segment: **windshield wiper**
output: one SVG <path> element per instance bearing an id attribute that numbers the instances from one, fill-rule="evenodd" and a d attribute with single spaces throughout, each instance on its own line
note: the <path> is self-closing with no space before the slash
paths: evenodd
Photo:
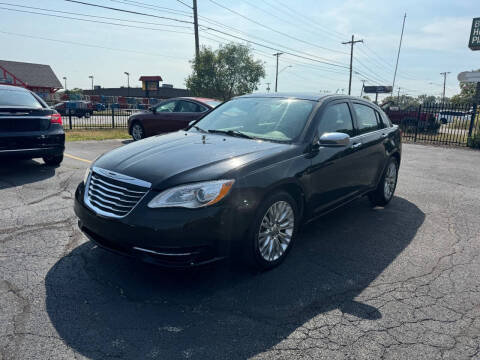
<path id="1" fill-rule="evenodd" d="M 224 134 L 231 136 L 241 137 L 251 139 L 255 139 L 255 137 L 253 137 L 237 130 L 208 130 L 209 133 L 213 133 Z"/>
<path id="2" fill-rule="evenodd" d="M 192 127 L 199 131 L 200 132 L 204 133 L 208 133 L 207 131 L 195 125 L 190 126 Z"/>

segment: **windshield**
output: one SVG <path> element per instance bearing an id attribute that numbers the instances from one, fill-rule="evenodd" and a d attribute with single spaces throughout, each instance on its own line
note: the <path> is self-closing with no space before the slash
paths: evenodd
<path id="1" fill-rule="evenodd" d="M 251 137 L 268 140 L 283 141 L 291 141 L 295 139 L 300 135 L 315 104 L 313 101 L 305 100 L 278 98 L 239 98 L 230 101 L 208 114 L 195 125 L 202 130 L 211 131 L 240 132 Z"/>
<path id="2" fill-rule="evenodd" d="M 205 103 L 213 107 L 213 108 L 221 104 L 221 102 L 219 101 L 211 100 L 207 100 L 209 101 L 205 101 Z"/>
<path id="3" fill-rule="evenodd" d="M 0 89 L 0 107 L 20 107 L 39 108 L 43 108 L 42 104 L 28 91 L 12 89 Z"/>

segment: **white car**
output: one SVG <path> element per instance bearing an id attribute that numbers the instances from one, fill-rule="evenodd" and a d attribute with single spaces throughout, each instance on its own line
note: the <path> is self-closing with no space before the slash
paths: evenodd
<path id="1" fill-rule="evenodd" d="M 470 119 L 471 114 L 468 112 L 459 111 L 451 110 L 441 110 L 440 112 L 436 114 L 436 119 L 440 121 L 443 124 L 451 123 L 457 120 L 460 121 L 469 121 Z"/>

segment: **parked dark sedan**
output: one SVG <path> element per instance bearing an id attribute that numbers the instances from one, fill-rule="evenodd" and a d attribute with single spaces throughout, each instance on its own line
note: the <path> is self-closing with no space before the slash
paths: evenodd
<path id="1" fill-rule="evenodd" d="M 25 158 L 29 159 L 34 158 L 42 158 L 47 165 L 57 166 L 62 162 L 65 145 L 65 136 L 62 124 L 62 119 L 58 112 L 49 108 L 47 104 L 38 96 L 34 93 L 28 90 L 19 87 L 7 85 L 0 85 L 0 156 L 5 157 Z"/>
<path id="2" fill-rule="evenodd" d="M 81 230 L 93 241 L 110 250 L 168 266 L 187 266 L 208 263 L 232 254 L 239 256 L 253 266 L 265 269 L 277 266 L 291 250 L 299 225 L 366 194 L 374 205 L 384 206 L 393 198 L 401 156 L 401 137 L 398 129 L 379 107 L 362 99 L 340 95 L 320 96 L 316 95 L 270 94 L 238 97 L 216 108 L 187 130 L 142 140 L 111 151 L 95 161 L 76 191 L 75 208 Z"/>
<path id="3" fill-rule="evenodd" d="M 134 140 L 139 140 L 153 135 L 177 131 L 186 128 L 190 122 L 198 119 L 206 113 L 221 103 L 217 100 L 205 98 L 184 97 L 182 98 L 175 98 L 169 99 L 158 104 L 148 110 L 133 114 L 128 120 L 128 125 L 129 133 Z"/>
<path id="4" fill-rule="evenodd" d="M 56 110 L 63 116 L 71 115 L 77 117 L 89 117 L 93 115 L 94 111 L 94 106 L 91 102 L 85 101 L 76 101 L 70 100 L 72 101 L 66 101 L 55 104 L 53 107 Z"/>

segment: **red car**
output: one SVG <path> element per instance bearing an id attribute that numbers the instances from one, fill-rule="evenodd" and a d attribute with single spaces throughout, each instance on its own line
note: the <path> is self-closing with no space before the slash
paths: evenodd
<path id="1" fill-rule="evenodd" d="M 186 127 L 192 121 L 198 119 L 206 113 L 220 104 L 221 102 L 213 99 L 194 97 L 183 97 L 179 98 L 172 98 L 164 101 L 152 107 L 148 110 L 136 113 L 129 117 L 128 122 L 128 127 L 129 133 L 134 140 L 139 140 L 153 135 L 177 131 Z"/>

